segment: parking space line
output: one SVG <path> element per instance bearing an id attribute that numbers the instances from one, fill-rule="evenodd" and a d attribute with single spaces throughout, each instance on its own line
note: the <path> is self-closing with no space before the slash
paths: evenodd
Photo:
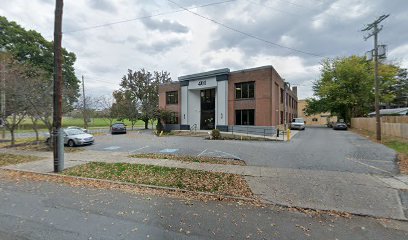
<path id="1" fill-rule="evenodd" d="M 349 160 L 360 164 L 366 166 L 377 170 L 380 171 L 387 173 L 392 175 L 392 173 L 388 171 L 382 169 L 368 164 L 355 160 L 351 159 L 349 159 Z"/>
<path id="2" fill-rule="evenodd" d="M 178 151 L 180 149 L 164 149 L 159 152 L 161 153 L 174 153 Z"/>
<path id="3" fill-rule="evenodd" d="M 145 146 L 131 151 L 129 151 L 129 153 L 133 153 L 141 150 L 149 147 L 150 146 Z"/>
<path id="4" fill-rule="evenodd" d="M 122 147 L 116 146 L 112 146 L 104 148 L 106 150 L 115 150 L 120 148 Z"/>
<path id="5" fill-rule="evenodd" d="M 235 159 L 241 160 L 239 157 L 232 154 L 217 150 L 214 151 L 217 152 L 224 154 L 221 156 L 230 156 L 234 158 Z"/>
<path id="6" fill-rule="evenodd" d="M 199 154 L 197 155 L 198 157 L 205 153 L 207 150 L 206 148 L 205 150 L 204 150 Z"/>

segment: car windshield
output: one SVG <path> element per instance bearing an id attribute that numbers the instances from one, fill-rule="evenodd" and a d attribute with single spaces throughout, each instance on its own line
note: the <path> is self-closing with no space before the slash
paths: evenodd
<path id="1" fill-rule="evenodd" d="M 80 130 L 76 129 L 70 129 L 66 130 L 67 135 L 75 135 L 84 134 L 84 132 Z"/>
<path id="2" fill-rule="evenodd" d="M 124 124 L 114 124 L 113 127 L 124 127 Z"/>
<path id="3" fill-rule="evenodd" d="M 294 121 L 292 122 L 300 123 L 304 123 L 304 120 L 301 118 L 297 118 L 292 120 Z"/>

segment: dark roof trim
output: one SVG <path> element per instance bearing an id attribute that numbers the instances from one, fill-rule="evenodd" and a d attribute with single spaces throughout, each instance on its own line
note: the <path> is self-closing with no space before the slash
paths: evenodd
<path id="1" fill-rule="evenodd" d="M 230 73 L 239 73 L 253 71 L 265 69 L 273 69 L 273 66 L 271 65 L 268 65 L 264 66 L 252 68 L 239 70 L 237 70 Z"/>
<path id="2" fill-rule="evenodd" d="M 182 76 L 181 75 L 178 79 L 180 82 L 187 81 L 195 80 L 212 77 L 215 77 L 219 75 L 223 75 L 227 74 L 227 76 L 230 72 L 230 69 L 226 68 L 222 69 L 220 69 L 211 71 L 194 74 Z"/>

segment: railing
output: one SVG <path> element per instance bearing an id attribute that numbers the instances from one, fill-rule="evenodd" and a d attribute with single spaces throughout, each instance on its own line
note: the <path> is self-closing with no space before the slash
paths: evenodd
<path id="1" fill-rule="evenodd" d="M 195 133 L 197 130 L 197 124 L 193 124 L 190 128 L 190 132 L 194 131 Z"/>
<path id="2" fill-rule="evenodd" d="M 277 133 L 276 129 L 275 127 L 265 126 L 244 126 L 230 125 L 232 126 L 228 126 L 228 132 L 231 132 L 232 134 L 236 133 L 250 135 L 263 136 L 264 138 L 269 137 L 275 137 Z"/>

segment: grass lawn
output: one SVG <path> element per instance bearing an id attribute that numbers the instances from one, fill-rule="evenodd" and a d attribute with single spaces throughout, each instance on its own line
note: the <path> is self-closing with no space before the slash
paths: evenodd
<path id="1" fill-rule="evenodd" d="M 184 155 L 163 154 L 147 153 L 143 153 L 141 154 L 137 154 L 131 155 L 128 157 L 137 158 L 158 159 L 165 159 L 183 161 L 187 162 L 208 163 L 215 164 L 234 165 L 246 165 L 244 161 L 240 160 L 227 159 L 223 158 L 211 157 L 204 156 L 200 157 Z"/>
<path id="2" fill-rule="evenodd" d="M 396 137 L 382 136 L 382 140 L 381 143 L 392 149 L 394 149 L 398 154 L 399 165 L 400 171 L 401 173 L 408 174 L 408 140 Z M 368 131 L 359 129 L 352 129 L 352 131 L 357 133 L 365 137 L 366 137 L 375 142 L 377 142 L 376 138 L 376 134 L 373 132 Z"/>
<path id="3" fill-rule="evenodd" d="M 91 162 L 86 164 L 67 169 L 62 173 L 66 175 L 110 180 L 140 184 L 144 184 L 168 187 L 173 187 L 186 190 L 207 192 L 238 196 L 251 197 L 252 193 L 243 177 L 238 175 L 222 173 L 215 173 L 196 170 L 182 169 L 148 165 L 124 163 L 111 163 Z"/>
<path id="4" fill-rule="evenodd" d="M 38 143 L 34 137 L 32 138 L 17 138 L 14 146 L 10 146 L 10 142 L 1 142 L 0 144 L 0 148 L 10 148 L 18 150 L 31 151 L 52 151 L 52 150 L 45 142 L 45 138 L 41 137 Z M 67 152 L 77 152 L 85 150 L 84 147 L 64 147 L 64 151 Z"/>
<path id="5" fill-rule="evenodd" d="M 82 127 L 83 125 L 83 119 L 79 118 L 63 117 L 63 122 L 62 123 L 63 127 L 73 126 L 77 126 Z M 101 118 L 92 118 L 91 122 L 88 125 L 89 128 L 96 128 L 109 127 L 109 123 L 110 122 L 105 119 Z M 31 119 L 27 118 L 26 118 L 21 123 L 17 132 L 32 131 L 32 123 Z M 134 127 L 137 128 L 142 128 L 144 127 L 144 123 L 142 120 L 138 120 L 135 125 Z M 116 120 L 113 122 L 123 122 L 127 125 L 130 130 L 131 127 L 131 122 L 127 120 L 121 121 Z M 38 123 L 38 128 L 44 130 L 46 129 L 45 125 L 40 121 Z M 150 129 L 151 125 L 149 122 L 149 127 Z"/>
<path id="6" fill-rule="evenodd" d="M 34 156 L 17 155 L 13 154 L 0 153 L 0 167 L 8 165 L 12 165 L 22 163 L 34 161 L 42 159 L 41 158 Z"/>

